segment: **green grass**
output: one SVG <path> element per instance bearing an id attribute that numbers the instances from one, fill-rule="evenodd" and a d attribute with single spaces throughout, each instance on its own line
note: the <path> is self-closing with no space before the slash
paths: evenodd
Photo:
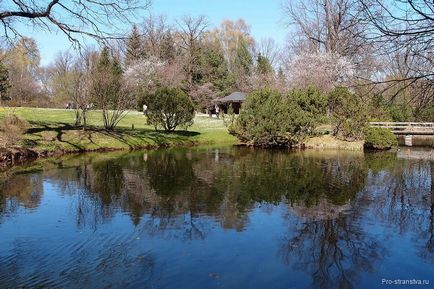
<path id="1" fill-rule="evenodd" d="M 74 127 L 74 111 L 62 109 L 30 108 L 0 108 L 0 119 L 9 113 L 13 113 L 27 120 L 31 126 L 24 136 L 23 141 L 18 145 L 40 152 L 69 151 L 69 152 L 80 151 L 119 149 L 133 149 L 172 146 L 183 146 L 203 144 L 234 144 L 237 140 L 229 134 L 222 121 L 204 116 L 195 116 L 194 125 L 187 130 L 178 130 L 172 133 L 167 133 L 155 130 L 146 124 L 146 117 L 141 113 L 132 110 L 119 124 L 114 132 L 103 130 L 101 111 L 91 111 L 88 115 L 89 128 L 85 130 Z"/>

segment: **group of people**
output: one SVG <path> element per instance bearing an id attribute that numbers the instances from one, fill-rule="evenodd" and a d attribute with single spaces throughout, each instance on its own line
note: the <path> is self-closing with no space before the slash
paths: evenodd
<path id="1" fill-rule="evenodd" d="M 217 118 L 219 118 L 220 113 L 220 109 L 218 105 L 216 105 L 212 108 L 208 108 L 207 110 L 207 114 L 208 112 L 209 117 L 212 117 L 214 111 Z"/>
<path id="2" fill-rule="evenodd" d="M 71 103 L 67 103 L 65 106 L 66 109 L 75 109 L 77 106 L 75 104 Z M 86 109 L 88 109 L 88 110 L 93 108 L 95 106 L 93 105 L 95 104 L 91 103 L 86 105 Z"/>

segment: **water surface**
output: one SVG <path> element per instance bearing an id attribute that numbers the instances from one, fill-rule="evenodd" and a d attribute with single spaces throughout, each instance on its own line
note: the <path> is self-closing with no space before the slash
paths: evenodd
<path id="1" fill-rule="evenodd" d="M 304 152 L 270 151 L 228 147 L 128 153 L 92 154 L 47 160 L 3 173 L 0 179 L 0 287 L 112 288 L 403 288 L 407 286 L 382 285 L 383 279 L 423 280 L 431 282 L 415 288 L 434 288 L 434 164 L 431 160 L 403 159 L 392 153 L 374 154 L 308 151 Z"/>

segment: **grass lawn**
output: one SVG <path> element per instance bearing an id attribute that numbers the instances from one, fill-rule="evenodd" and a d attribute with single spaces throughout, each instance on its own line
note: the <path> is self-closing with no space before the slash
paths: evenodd
<path id="1" fill-rule="evenodd" d="M 39 152 L 68 151 L 72 152 L 77 151 L 107 149 L 133 149 L 153 147 L 176 146 L 184 146 L 196 144 L 232 144 L 236 142 L 235 138 L 229 134 L 222 121 L 217 119 L 211 119 L 206 115 L 195 116 L 194 125 L 187 130 L 179 130 L 172 133 L 167 133 L 160 131 L 156 132 L 153 128 L 145 124 L 147 118 L 141 113 L 132 110 L 119 124 L 115 132 L 110 132 L 103 129 L 101 111 L 91 111 L 88 115 L 89 130 L 84 130 L 73 127 L 74 119 L 74 111 L 62 109 L 30 108 L 1 108 L 0 110 L 0 118 L 9 113 L 13 113 L 27 120 L 31 126 L 24 136 L 23 141 L 19 145 Z"/>

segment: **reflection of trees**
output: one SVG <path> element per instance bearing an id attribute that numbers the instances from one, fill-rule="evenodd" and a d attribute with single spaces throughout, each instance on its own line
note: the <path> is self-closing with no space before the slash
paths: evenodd
<path id="1" fill-rule="evenodd" d="M 428 260 L 434 262 L 433 223 L 433 205 L 431 201 L 432 195 L 432 180 L 433 164 L 428 162 L 407 160 L 401 161 L 392 168 L 372 176 L 367 186 L 366 190 L 371 192 L 376 201 L 371 204 L 371 207 L 376 219 L 391 225 L 396 232 L 402 235 L 410 233 L 413 235 L 413 241 L 420 247 L 419 255 Z"/>
<path id="2" fill-rule="evenodd" d="M 353 288 L 360 277 L 361 272 L 370 272 L 374 270 L 376 264 L 387 252 L 386 244 L 389 232 L 381 233 L 382 239 L 368 231 L 361 222 L 364 218 L 371 218 L 379 222 L 387 224 L 400 234 L 412 233 L 415 245 L 420 248 L 419 255 L 423 258 L 433 261 L 433 238 L 432 205 L 430 201 L 430 168 L 427 162 L 405 162 L 394 159 L 394 165 L 390 164 L 392 157 L 377 155 L 375 156 L 389 160 L 381 165 L 377 158 L 372 158 L 368 155 L 364 163 L 354 167 L 355 171 L 349 174 L 357 175 L 357 171 L 362 175 L 367 175 L 366 181 L 359 184 L 354 184 L 361 193 L 356 195 L 349 204 L 351 209 L 337 214 L 331 214 L 326 217 L 315 214 L 307 214 L 300 218 L 299 211 L 289 211 L 298 215 L 294 219 L 290 213 L 287 217 L 289 229 L 287 234 L 282 240 L 279 252 L 285 262 L 293 265 L 295 269 L 309 272 L 312 277 L 312 288 Z"/>
<path id="3" fill-rule="evenodd" d="M 1 183 L 0 184 L 0 215 L 15 213 L 20 206 L 29 209 L 33 209 L 39 206 L 43 193 L 42 176 L 38 174 L 31 174 L 27 175 L 19 174 L 11 177 Z"/>
<path id="4" fill-rule="evenodd" d="M 226 229 L 243 230 L 249 223 L 250 212 L 257 209 L 271 211 L 279 204 L 279 210 L 284 209 L 284 219 L 288 225 L 288 231 L 279 242 L 279 254 L 284 262 L 311 274 L 314 288 L 351 288 L 359 280 L 361 272 L 370 272 L 386 252 L 387 232 L 382 235 L 384 239 L 366 230 L 366 220 L 372 219 L 387 225 L 400 234 L 411 234 L 413 243 L 418 249 L 418 255 L 428 261 L 434 260 L 433 247 L 434 206 L 431 200 L 434 193 L 434 165 L 427 162 L 398 160 L 392 154 L 377 154 L 373 155 L 314 152 L 291 153 L 287 151 L 268 151 L 245 149 L 232 149 L 228 150 L 208 149 L 195 152 L 180 150 L 147 153 L 145 158 L 142 153 L 94 155 L 55 162 L 55 169 L 46 169 L 41 173 L 24 174 L 13 176 L 1 184 L 0 215 L 15 211 L 18 207 L 35 208 L 39 205 L 42 192 L 42 179 L 46 180 L 72 200 L 71 211 L 76 219 L 78 227 L 89 227 L 96 229 L 100 224 L 108 222 L 119 213 L 128 214 L 137 228 L 137 234 L 186 240 L 206 238 L 217 224 Z M 137 261 L 135 256 L 128 256 L 128 251 L 117 249 L 104 255 L 101 269 L 107 261 L 124 266 Z M 144 266 L 153 262 L 144 258 Z"/>
<path id="5" fill-rule="evenodd" d="M 314 155 L 289 154 L 285 151 L 270 152 L 259 150 L 246 154 L 242 151 L 235 155 L 234 162 L 224 167 L 219 170 L 217 186 L 222 190 L 231 191 L 237 195 L 237 203 L 246 208 L 257 202 L 279 203 L 284 198 L 292 204 L 297 203 L 309 206 L 317 205 L 322 199 L 327 199 L 331 204 L 341 205 L 353 198 L 363 185 L 366 174 L 363 171 L 362 155 L 358 157 L 354 155 L 330 158 Z"/>
<path id="6" fill-rule="evenodd" d="M 290 202 L 290 207 L 287 217 L 289 229 L 287 235 L 282 238 L 279 252 L 284 262 L 292 265 L 297 270 L 308 272 L 312 277 L 312 288 L 352 288 L 361 271 L 371 271 L 382 250 L 375 240 L 366 236 L 361 227 L 358 220 L 362 212 L 361 207 L 366 200 L 356 194 L 363 189 L 366 181 L 367 173 L 363 157 L 347 156 L 341 156 L 333 158 L 295 155 L 291 165 L 294 169 L 290 175 L 290 179 L 294 180 L 291 188 L 288 192 L 287 197 Z"/>
<path id="7" fill-rule="evenodd" d="M 335 218 L 326 218 L 305 220 L 299 219 L 290 224 L 289 228 L 288 235 L 283 238 L 279 253 L 282 257 L 284 262 L 288 264 L 292 264 L 296 270 L 307 272 L 312 276 L 312 288 L 353 288 L 362 272 L 372 272 L 377 261 L 384 255 L 385 249 L 382 243 L 377 242 L 375 238 L 370 236 L 364 232 L 358 221 L 361 212 L 356 208 L 360 205 L 361 199 L 352 203 L 353 212 L 349 214 L 341 214 Z"/>

